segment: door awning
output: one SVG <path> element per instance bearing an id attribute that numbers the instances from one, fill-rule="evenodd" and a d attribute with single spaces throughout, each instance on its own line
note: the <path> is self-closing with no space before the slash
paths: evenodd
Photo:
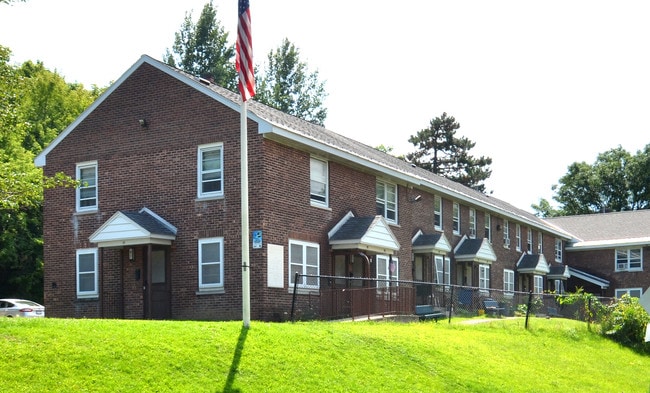
<path id="1" fill-rule="evenodd" d="M 97 244 L 99 248 L 118 247 L 145 244 L 171 245 L 171 243 L 176 237 L 177 229 L 168 222 L 147 208 L 144 208 L 137 212 L 129 211 L 118 211 L 110 218 L 96 231 L 89 237 L 89 241 Z"/>
<path id="2" fill-rule="evenodd" d="M 415 253 L 424 253 L 445 254 L 451 251 L 451 245 L 443 233 L 425 234 L 421 231 L 420 231 L 412 238 L 412 251 Z"/>
<path id="3" fill-rule="evenodd" d="M 378 215 L 373 217 L 356 217 L 350 212 L 330 230 L 328 234 L 329 242 L 331 249 L 335 250 L 352 249 L 357 249 L 382 254 L 391 254 L 400 249 L 399 243 L 384 218 Z"/>
<path id="4" fill-rule="evenodd" d="M 572 267 L 568 267 L 571 276 L 588 282 L 595 285 L 599 286 L 601 289 L 605 289 L 609 288 L 610 282 L 607 280 L 585 272 Z"/>
<path id="5" fill-rule="evenodd" d="M 542 254 L 531 254 L 523 253 L 516 265 L 517 272 L 527 274 L 547 275 L 550 271 L 549 266 L 545 258 Z"/>
<path id="6" fill-rule="evenodd" d="M 498 259 L 497 258 L 495 252 L 487 238 L 479 239 L 473 239 L 464 235 L 454 250 L 454 257 L 457 262 L 474 262 L 490 264 Z"/>
<path id="7" fill-rule="evenodd" d="M 565 265 L 561 265 L 559 266 L 550 266 L 548 275 L 547 276 L 548 279 L 561 280 L 566 280 L 570 277 L 569 268 L 569 267 Z"/>

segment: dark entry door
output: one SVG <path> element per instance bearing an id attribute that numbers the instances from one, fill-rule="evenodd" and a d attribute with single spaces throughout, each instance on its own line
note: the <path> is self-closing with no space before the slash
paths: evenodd
<path id="1" fill-rule="evenodd" d="M 171 317 L 170 290 L 170 282 L 169 261 L 167 248 L 153 248 L 149 257 L 147 280 L 149 284 L 145 289 L 147 297 L 146 308 L 146 317 L 150 319 L 168 319 Z"/>

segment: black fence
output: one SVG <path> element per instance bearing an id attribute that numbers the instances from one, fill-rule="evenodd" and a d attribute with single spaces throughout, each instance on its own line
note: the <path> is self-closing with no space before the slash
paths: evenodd
<path id="1" fill-rule="evenodd" d="M 509 291 L 474 287 L 401 280 L 389 280 L 319 275 L 296 275 L 294 282 L 299 283 L 303 278 L 312 284 L 319 283 L 318 289 L 308 291 L 308 296 L 303 296 L 304 290 L 295 285 L 291 313 L 291 320 L 319 319 L 323 320 L 348 319 L 404 318 L 418 320 L 415 311 L 417 305 L 430 305 L 436 313 L 442 313 L 446 317 L 456 316 L 463 317 L 483 316 L 490 317 L 532 316 L 541 317 L 561 317 L 593 322 L 599 322 L 601 306 L 616 303 L 616 298 L 590 297 L 586 305 L 582 298 L 570 303 L 563 301 L 567 295 L 558 294 Z"/>

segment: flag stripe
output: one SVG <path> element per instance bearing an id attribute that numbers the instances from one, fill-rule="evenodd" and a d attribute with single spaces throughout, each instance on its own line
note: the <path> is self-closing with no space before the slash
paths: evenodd
<path id="1" fill-rule="evenodd" d="M 251 25 L 250 11 L 249 4 L 249 0 L 239 0 L 238 34 L 236 44 L 236 69 L 238 73 L 238 87 L 243 101 L 246 101 L 255 95 L 255 84 L 253 64 Z"/>

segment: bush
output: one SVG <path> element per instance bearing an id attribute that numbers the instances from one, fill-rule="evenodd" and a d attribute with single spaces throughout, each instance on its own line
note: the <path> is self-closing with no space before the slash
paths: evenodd
<path id="1" fill-rule="evenodd" d="M 650 320 L 650 316 L 640 304 L 638 299 L 625 294 L 617 303 L 608 307 L 608 311 L 601 322 L 601 326 L 602 334 L 627 347 L 629 347 L 641 352 L 650 353 L 650 343 L 644 343 L 646 327 Z"/>

